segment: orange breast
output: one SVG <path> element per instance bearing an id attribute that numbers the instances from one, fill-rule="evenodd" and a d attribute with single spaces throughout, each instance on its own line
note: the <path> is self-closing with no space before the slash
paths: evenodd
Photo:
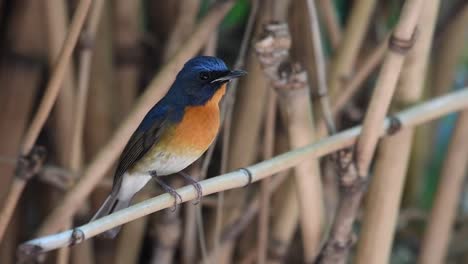
<path id="1" fill-rule="evenodd" d="M 176 126 L 167 140 L 170 141 L 166 146 L 170 151 L 179 152 L 201 152 L 200 155 L 207 149 L 214 139 L 219 130 L 220 122 L 219 102 L 226 91 L 226 85 L 224 84 L 205 105 L 192 107 L 188 107 L 181 122 Z"/>

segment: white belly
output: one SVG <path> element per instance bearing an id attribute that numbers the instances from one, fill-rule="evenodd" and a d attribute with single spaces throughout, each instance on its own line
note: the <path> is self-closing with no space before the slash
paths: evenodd
<path id="1" fill-rule="evenodd" d="M 151 171 L 156 171 L 158 176 L 163 176 L 179 172 L 187 167 L 195 161 L 200 157 L 202 153 L 199 155 L 187 155 L 175 154 L 164 152 L 158 152 L 154 155 L 150 155 L 153 157 L 146 157 L 140 162 L 143 164 L 138 164 L 136 171 L 139 173 L 143 173 Z"/>

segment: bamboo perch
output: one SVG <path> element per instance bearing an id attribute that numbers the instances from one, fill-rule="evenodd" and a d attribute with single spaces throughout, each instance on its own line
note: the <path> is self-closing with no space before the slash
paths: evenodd
<path id="1" fill-rule="evenodd" d="M 79 4 L 71 23 L 70 29 L 61 51 L 58 57 L 58 61 L 53 71 L 47 86 L 46 91 L 32 122 L 27 131 L 22 144 L 21 153 L 25 158 L 29 155 L 42 128 L 51 110 L 57 96 L 62 83 L 65 77 L 65 74 L 71 59 L 72 52 L 76 44 L 87 14 L 92 2 L 91 0 L 82 0 Z M 28 179 L 22 175 L 17 175 L 14 180 L 11 188 L 8 194 L 8 202 L 2 209 L 0 213 L 0 242 L 14 210 Z M 32 171 L 23 170 L 19 170 L 28 173 Z"/>
<path id="2" fill-rule="evenodd" d="M 374 176 L 370 184 L 364 216 L 362 222 L 361 236 L 359 241 L 357 250 L 356 263 L 369 264 L 389 261 L 396 227 L 401 198 L 408 167 L 410 154 L 412 147 L 414 132 L 412 128 L 405 129 L 399 133 L 382 141 L 375 165 Z M 416 103 L 422 96 L 433 36 L 439 5 L 439 0 L 426 0 L 418 23 L 420 27 L 418 38 L 413 49 L 409 52 L 395 96 L 395 104 L 399 107 Z"/>
<path id="3" fill-rule="evenodd" d="M 275 173 L 295 166 L 307 159 L 315 159 L 353 145 L 360 134 L 362 127 L 359 126 L 336 134 L 312 144 L 284 153 L 273 158 L 239 170 L 201 181 L 200 183 L 204 191 L 204 196 L 230 189 L 242 187 L 249 183 L 258 181 Z M 168 194 L 163 194 L 158 196 L 76 228 L 59 233 L 28 241 L 19 246 L 18 253 L 22 256 L 30 256 L 78 243 L 95 236 L 114 227 L 119 226 L 154 212 L 173 206 L 174 198 Z M 385 119 L 384 123 L 377 132 L 382 137 L 388 132 L 394 131 L 400 127 L 405 128 L 416 126 L 456 111 L 468 108 L 468 87 L 407 109 L 390 118 Z M 186 186 L 177 190 L 181 197 L 183 202 L 196 199 L 198 194 L 193 186 Z"/>
<path id="4" fill-rule="evenodd" d="M 297 65 L 293 65 L 289 56 L 291 41 L 287 25 L 283 23 L 270 23 L 265 26 L 265 37 L 256 43 L 255 48 L 261 65 L 272 86 L 278 91 L 280 105 L 288 128 L 290 145 L 293 149 L 309 144 L 314 141 L 314 128 L 311 103 L 306 72 Z M 323 221 L 323 206 L 322 187 L 318 161 L 311 158 L 308 162 L 304 162 L 295 167 L 296 192 L 298 196 L 300 221 L 303 241 L 305 250 L 305 262 L 312 262 L 318 251 L 321 238 Z"/>
<path id="5" fill-rule="evenodd" d="M 136 106 L 126 119 L 116 131 L 107 144 L 97 155 L 93 161 L 85 168 L 84 173 L 74 188 L 70 190 L 64 198 L 62 204 L 55 208 L 40 228 L 39 234 L 52 233 L 60 228 L 62 220 L 74 213 L 84 201 L 92 190 L 99 182 L 117 158 L 134 129 L 138 124 L 147 111 L 167 90 L 172 82 L 176 73 L 182 66 L 188 58 L 192 57 L 202 46 L 211 32 L 219 23 L 232 6 L 232 2 L 228 1 L 217 5 L 200 23 L 192 36 L 173 58 L 155 77 L 149 85 L 149 87 L 140 98 Z"/>

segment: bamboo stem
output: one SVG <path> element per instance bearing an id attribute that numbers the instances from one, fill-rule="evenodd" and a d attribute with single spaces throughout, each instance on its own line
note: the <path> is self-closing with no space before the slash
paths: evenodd
<path id="1" fill-rule="evenodd" d="M 55 66 L 47 86 L 46 91 L 33 120 L 24 139 L 21 151 L 23 155 L 27 155 L 31 150 L 51 110 L 63 82 L 65 78 L 67 69 L 70 62 L 72 53 L 75 47 L 84 24 L 84 23 L 92 2 L 91 0 L 80 1 L 71 23 L 70 28 L 61 51 L 60 52 L 57 63 Z"/>
<path id="2" fill-rule="evenodd" d="M 291 43 L 289 32 L 286 24 L 278 23 L 270 23 L 265 26 L 264 38 L 260 39 L 255 46 L 258 57 L 265 74 L 273 87 L 278 92 L 280 105 L 288 127 L 290 144 L 292 148 L 301 147 L 314 141 L 314 128 L 311 103 L 306 73 L 299 66 L 292 63 L 289 54 Z M 296 190 L 299 203 L 299 212 L 302 235 L 305 251 L 305 262 L 312 262 L 318 251 L 322 232 L 323 218 L 323 200 L 318 161 L 312 159 L 295 167 Z"/>
<path id="3" fill-rule="evenodd" d="M 65 76 L 66 71 L 71 59 L 72 52 L 75 46 L 84 23 L 86 16 L 91 4 L 91 0 L 86 0 L 80 2 L 71 24 L 69 34 L 68 34 L 63 47 L 58 58 L 59 58 L 50 80 L 47 86 L 46 91 L 34 118 L 25 135 L 21 149 L 21 154 L 24 156 L 29 155 L 38 136 L 51 110 Z M 24 188 L 26 182 L 22 177 L 17 179 L 13 182 L 14 186 L 9 191 L 7 200 L 12 204 L 6 204 L 5 211 L 0 212 L 0 241 L 9 222 L 11 215 Z"/>
<path id="4" fill-rule="evenodd" d="M 433 66 L 432 72 L 434 77 L 432 85 L 433 87 L 432 91 L 434 96 L 439 96 L 451 90 L 455 78 L 455 74 L 457 66 L 461 62 L 460 57 L 466 47 L 466 26 L 468 23 L 468 5 L 465 5 L 461 11 L 453 19 L 441 35 L 440 39 L 443 39 L 438 44 L 436 51 L 435 58 L 436 63 Z"/>
<path id="5" fill-rule="evenodd" d="M 227 1 L 216 6 L 200 23 L 192 36 L 173 58 L 154 78 L 143 95 L 139 99 L 136 106 L 126 119 L 116 131 L 110 139 L 106 146 L 100 151 L 92 162 L 88 165 L 78 183 L 68 192 L 59 206 L 55 208 L 45 221 L 39 230 L 39 234 L 44 234 L 56 231 L 61 225 L 62 219 L 71 216 L 81 205 L 92 190 L 99 182 L 116 159 L 123 148 L 125 143 L 133 131 L 147 111 L 163 94 L 169 87 L 173 81 L 176 73 L 182 66 L 185 61 L 192 56 L 202 47 L 208 36 L 220 22 L 225 15 L 231 8 L 233 2 Z"/>
<path id="6" fill-rule="evenodd" d="M 405 129 L 394 136 L 384 139 L 380 148 L 378 158 L 376 162 L 374 176 L 371 182 L 363 220 L 363 224 L 356 259 L 356 263 L 375 263 L 381 261 L 389 261 L 402 193 L 407 171 L 414 133 L 413 129 Z M 420 26 L 419 35 L 414 47 L 408 54 L 397 90 L 395 98 L 396 104 L 402 106 L 416 103 L 422 96 L 433 36 L 439 5 L 439 0 L 427 0 L 424 4 L 418 24 Z"/>
<path id="7" fill-rule="evenodd" d="M 319 12 L 323 16 L 325 23 L 325 27 L 328 33 L 333 50 L 339 47 L 341 41 L 342 35 L 341 29 L 333 1 L 327 0 L 319 0 L 317 1 Z"/>
<path id="8" fill-rule="evenodd" d="M 269 178 L 261 182 L 260 190 L 261 203 L 258 221 L 257 256 L 256 254 L 258 264 L 265 264 L 266 262 L 269 233 L 269 227 L 270 223 L 269 219 L 270 213 L 270 196 L 271 182 Z M 276 119 L 276 104 L 277 100 L 274 92 L 270 90 L 268 93 L 268 99 L 265 122 L 264 128 L 263 153 L 263 159 L 265 160 L 269 159 L 273 156 L 274 150 L 275 131 Z"/>
<path id="9" fill-rule="evenodd" d="M 52 113 L 52 118 L 56 136 L 54 138 L 54 146 L 56 153 L 56 157 L 60 165 L 66 167 L 70 167 L 70 155 L 72 148 L 70 141 L 72 136 L 74 120 L 73 117 L 74 110 L 75 80 L 75 67 L 71 61 L 67 67 L 63 83 L 57 98 L 57 101 Z M 69 20 L 67 12 L 67 3 L 63 0 L 47 0 L 43 2 L 45 13 L 45 18 L 47 26 L 48 45 L 49 49 L 48 55 L 48 61 L 51 69 L 57 60 L 67 34 Z"/>
<path id="10" fill-rule="evenodd" d="M 352 75 L 355 64 L 362 42 L 367 31 L 368 25 L 376 3 L 376 0 L 362 0 L 354 3 L 349 20 L 344 31 L 343 37 L 339 47 L 337 53 L 332 62 L 332 70 L 330 73 L 329 80 L 330 92 L 335 93 L 339 93 L 342 89 L 344 81 L 348 79 Z"/>
<path id="11" fill-rule="evenodd" d="M 360 134 L 362 127 L 355 127 L 303 147 L 285 153 L 242 169 L 201 181 L 200 183 L 204 191 L 203 195 L 206 196 L 214 193 L 244 186 L 248 183 L 261 180 L 283 170 L 296 166 L 303 161 L 318 158 L 354 144 Z M 20 254 L 28 256 L 52 250 L 88 239 L 114 227 L 124 224 L 144 216 L 173 206 L 174 198 L 168 194 L 163 194 L 132 206 L 74 229 L 28 241 L 22 244 L 19 249 Z M 390 126 L 392 120 L 399 119 L 402 128 L 413 127 L 456 111 L 468 108 L 468 87 L 463 89 L 407 109 L 390 118 L 386 119 L 383 126 L 378 131 L 379 136 L 383 136 L 395 128 Z M 192 185 L 177 189 L 183 202 L 196 199 L 198 194 Z M 248 175 L 245 170 L 250 171 Z"/>
<path id="12" fill-rule="evenodd" d="M 313 47 L 314 49 L 314 56 L 316 65 L 315 68 L 317 72 L 317 82 L 318 89 L 317 93 L 320 98 L 321 109 L 329 133 L 332 134 L 336 133 L 336 127 L 331 109 L 328 91 L 326 68 L 326 63 L 325 56 L 323 50 L 321 36 L 317 11 L 314 0 L 307 0 L 307 4 L 309 16 Z"/>
<path id="13" fill-rule="evenodd" d="M 9 158 L 10 162 L 0 162 L 0 199 L 3 210 L 0 215 L 0 229 L 5 229 L 0 232 L 0 263 L 14 263 L 16 245 L 23 225 L 21 221 L 16 221 L 24 218 L 16 218 L 19 214 L 14 215 L 14 209 L 17 199 L 25 184 L 14 176 L 14 171 L 20 147 L 21 141 L 30 118 L 31 111 L 34 106 L 35 98 L 39 87 L 44 66 L 41 59 L 44 55 L 45 47 L 42 37 L 44 33 L 41 16 L 36 16 L 36 10 L 40 8 L 42 4 L 36 1 L 19 2 L 10 14 L 10 18 L 3 20 L 9 24 L 5 31 L 6 38 L 2 44 L 2 55 L 12 54 L 8 56 L 3 56 L 0 60 L 0 156 Z M 25 58 L 30 62 L 25 64 L 20 58 Z M 15 220 L 6 228 L 10 219 Z M 21 55 L 16 58 L 13 54 Z M 10 198 L 8 193 L 13 193 Z M 34 27 L 39 25 L 39 28 Z"/>
<path id="14" fill-rule="evenodd" d="M 442 171 L 441 176 L 434 203 L 425 232 L 421 248 L 421 255 L 419 256 L 418 263 L 429 264 L 444 263 L 444 259 L 446 255 L 452 231 L 452 227 L 456 217 L 457 208 L 461 194 L 463 190 L 463 184 L 466 174 L 468 155 L 468 150 L 466 142 L 466 136 L 468 133 L 468 111 L 465 110 L 459 114 L 458 120 L 452 137 Z"/>
<path id="15" fill-rule="evenodd" d="M 416 26 L 424 1 L 420 0 L 407 0 L 403 8 L 402 14 L 389 43 L 390 47 L 385 59 L 363 123 L 363 130 L 356 145 L 356 149 L 354 153 L 346 153 L 341 160 L 344 170 L 341 179 L 342 193 L 333 225 L 331 230 L 330 237 L 322 251 L 321 255 L 319 259 L 319 263 L 345 263 L 347 258 L 351 242 L 352 229 L 364 192 L 365 183 L 368 179 L 369 166 L 375 150 L 379 136 L 378 135 L 394 92 L 405 57 L 405 51 L 411 48 Z"/>

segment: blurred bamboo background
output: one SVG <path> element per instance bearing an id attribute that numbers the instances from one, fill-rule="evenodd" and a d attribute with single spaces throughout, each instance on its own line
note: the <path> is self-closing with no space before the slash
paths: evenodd
<path id="1" fill-rule="evenodd" d="M 461 0 L 393 0 L 389 1 L 301 0 L 195 0 L 155 1 L 101 0 L 0 0 L 0 264 L 25 261 L 17 256 L 18 245 L 31 238 L 61 231 L 88 222 L 110 190 L 114 164 L 129 137 L 147 110 L 161 98 L 186 60 L 199 54 L 221 57 L 230 67 L 245 69 L 249 74 L 238 82 L 233 82 L 222 103 L 223 125 L 215 144 L 202 158 L 187 170 L 194 178 L 201 180 L 244 167 L 320 140 L 358 124 L 365 124 L 356 146 L 321 158 L 311 158 L 294 167 L 248 186 L 204 197 L 199 205 L 185 203 L 175 211 L 166 209 L 127 224 L 115 240 L 94 238 L 78 245 L 42 255 L 33 260 L 46 263 L 261 263 L 468 263 L 468 186 L 466 182 L 468 155 L 468 109 L 417 127 L 404 128 L 378 141 L 383 114 L 389 114 L 468 86 L 468 2 Z M 137 196 L 134 203 L 161 194 L 161 190 L 152 181 Z M 183 186 L 178 176 L 167 177 L 173 187 Z"/>

